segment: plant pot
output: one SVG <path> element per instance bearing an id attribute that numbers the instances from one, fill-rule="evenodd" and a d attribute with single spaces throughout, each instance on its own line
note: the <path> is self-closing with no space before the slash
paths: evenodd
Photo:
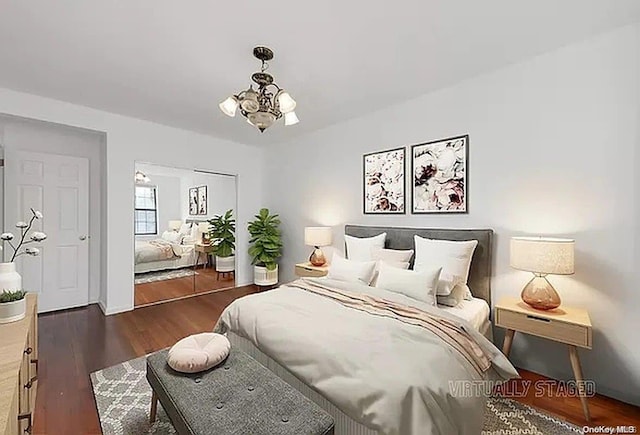
<path id="1" fill-rule="evenodd" d="M 254 266 L 254 283 L 259 286 L 270 286 L 274 285 L 278 283 L 278 267 L 277 264 L 275 270 L 269 270 L 263 266 Z"/>
<path id="2" fill-rule="evenodd" d="M 22 290 L 22 279 L 20 274 L 16 272 L 15 263 L 11 262 L 5 263 L 0 263 L 0 293 L 4 290 L 11 291 Z"/>
<path id="3" fill-rule="evenodd" d="M 0 303 L 0 324 L 13 322 L 18 321 L 24 318 L 26 311 L 26 297 L 19 300 L 11 302 Z"/>
<path id="4" fill-rule="evenodd" d="M 235 272 L 235 255 L 230 255 L 232 256 L 224 257 L 216 256 L 216 272 Z"/>

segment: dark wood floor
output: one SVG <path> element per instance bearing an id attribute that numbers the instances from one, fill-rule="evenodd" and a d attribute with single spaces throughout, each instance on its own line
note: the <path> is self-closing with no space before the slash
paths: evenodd
<path id="1" fill-rule="evenodd" d="M 258 287 L 249 286 L 143 308 L 113 316 L 105 317 L 95 304 L 84 308 L 41 315 L 39 321 L 40 351 L 39 383 L 33 434 L 53 435 L 100 434 L 100 428 L 89 376 L 91 372 L 170 346 L 183 337 L 194 333 L 211 330 L 224 308 L 236 298 L 259 291 Z M 640 428 L 640 409 L 602 396 L 598 396 L 589 400 L 593 419 L 592 425 L 634 425 Z M 579 400 L 575 398 L 535 398 L 531 388 L 529 394 L 520 401 L 555 414 L 581 426 L 585 425 Z M 534 381 L 547 378 L 522 370 L 522 379 Z"/>
<path id="2" fill-rule="evenodd" d="M 137 284 L 134 287 L 134 303 L 135 307 L 144 306 L 162 301 L 178 299 L 196 294 L 209 292 L 215 290 L 226 289 L 235 287 L 235 280 L 231 274 L 226 274 L 223 278 L 222 274 L 218 275 L 216 271 L 211 267 L 204 268 L 198 267 L 195 276 L 191 276 L 149 283 Z"/>

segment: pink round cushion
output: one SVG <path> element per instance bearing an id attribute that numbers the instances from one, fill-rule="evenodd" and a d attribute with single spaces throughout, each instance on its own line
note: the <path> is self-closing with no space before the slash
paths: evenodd
<path id="1" fill-rule="evenodd" d="M 231 345 L 229 341 L 225 336 L 215 333 L 201 333 L 186 337 L 180 340 L 169 350 L 167 362 L 171 368 L 179 372 L 188 373 L 194 373 L 210 369 L 220 363 L 228 356 Z"/>

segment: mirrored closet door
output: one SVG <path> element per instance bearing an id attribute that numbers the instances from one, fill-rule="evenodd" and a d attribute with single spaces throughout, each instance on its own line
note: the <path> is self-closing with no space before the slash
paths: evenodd
<path id="1" fill-rule="evenodd" d="M 135 308 L 157 303 L 235 287 L 235 238 L 236 176 L 170 167 L 146 163 L 137 163 L 135 168 L 134 221 L 135 252 L 134 257 Z"/>

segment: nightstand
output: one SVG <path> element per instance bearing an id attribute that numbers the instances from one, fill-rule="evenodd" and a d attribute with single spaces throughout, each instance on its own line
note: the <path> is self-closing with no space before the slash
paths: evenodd
<path id="1" fill-rule="evenodd" d="M 568 345 L 570 361 L 579 391 L 581 403 L 586 420 L 591 421 L 585 390 L 584 381 L 577 348 L 580 347 L 588 349 L 592 349 L 592 327 L 588 312 L 582 309 L 568 307 L 563 305 L 553 310 L 543 311 L 531 308 L 520 299 L 514 298 L 503 298 L 495 307 L 495 325 L 507 329 L 503 345 L 503 352 L 508 358 L 514 336 L 516 331 L 559 342 Z"/>
<path id="2" fill-rule="evenodd" d="M 199 243 L 196 243 L 194 248 L 197 253 L 196 263 L 195 261 L 194 269 L 197 268 L 201 254 L 205 254 L 207 262 L 204 266 L 205 269 L 210 263 L 212 253 L 213 255 L 214 245 L 212 244 L 207 245 Z"/>
<path id="3" fill-rule="evenodd" d="M 321 266 L 314 266 L 308 262 L 303 263 L 299 263 L 295 265 L 295 272 L 296 276 L 301 277 L 321 277 L 326 276 L 328 272 L 329 266 L 328 264 Z"/>

